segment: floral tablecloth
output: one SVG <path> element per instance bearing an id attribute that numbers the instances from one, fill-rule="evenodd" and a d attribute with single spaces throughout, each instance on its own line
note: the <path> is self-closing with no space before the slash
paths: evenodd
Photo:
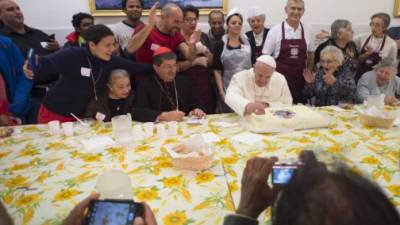
<path id="1" fill-rule="evenodd" d="M 240 198 L 240 180 L 247 159 L 256 156 L 277 156 L 282 159 L 296 158 L 302 149 L 309 148 L 315 150 L 319 158 L 327 163 L 344 162 L 352 168 L 379 183 L 394 204 L 400 209 L 400 128 L 395 127 L 388 130 L 363 127 L 359 122 L 355 111 L 325 107 L 317 110 L 335 118 L 335 123 L 327 129 L 319 129 L 264 135 L 258 143 L 248 144 L 237 141 L 231 137 L 246 131 L 237 124 L 239 118 L 233 114 L 210 115 L 203 125 L 190 125 L 185 122 L 179 123 L 177 136 L 160 139 L 155 136 L 135 142 L 129 147 L 115 146 L 87 151 L 81 143 L 81 139 L 99 136 L 110 136 L 112 132 L 110 124 L 94 124 L 89 129 L 77 131 L 73 137 L 55 136 L 49 135 L 47 125 L 20 126 L 11 137 L 0 140 L 0 197 L 17 224 L 60 224 L 74 205 L 94 191 L 97 176 L 111 169 L 120 169 L 130 176 L 133 188 L 132 192 L 136 201 L 146 201 L 154 211 L 159 224 L 172 225 L 197 224 L 221 224 L 224 216 L 234 210 Z M 213 133 L 219 138 L 212 143 L 218 151 L 211 169 L 203 171 L 189 171 L 173 168 L 165 147 L 179 142 L 195 134 Z M 270 220 L 270 211 L 266 210 L 259 220 L 264 224 Z M 222 127 L 221 122 L 232 125 Z"/>

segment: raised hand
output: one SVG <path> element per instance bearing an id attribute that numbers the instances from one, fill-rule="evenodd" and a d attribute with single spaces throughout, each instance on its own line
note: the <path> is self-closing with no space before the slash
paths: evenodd
<path id="1" fill-rule="evenodd" d="M 305 80 L 308 84 L 311 84 L 315 82 L 315 73 L 314 73 L 307 69 L 306 68 L 303 72 L 303 76 Z"/>
<path id="2" fill-rule="evenodd" d="M 149 17 L 148 21 L 149 25 L 153 25 L 152 26 L 156 25 L 157 21 L 157 8 L 159 4 L 158 0 L 157 2 L 155 2 L 149 11 Z"/>
<path id="3" fill-rule="evenodd" d="M 189 44 L 195 44 L 200 41 L 201 37 L 201 30 L 197 30 L 190 36 L 189 40 Z"/>

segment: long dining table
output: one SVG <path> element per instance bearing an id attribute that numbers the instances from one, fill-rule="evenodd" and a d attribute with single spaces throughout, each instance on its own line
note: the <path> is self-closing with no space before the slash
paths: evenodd
<path id="1" fill-rule="evenodd" d="M 256 134 L 255 139 L 238 123 L 240 118 L 234 114 L 208 115 L 202 124 L 194 125 L 183 121 L 178 123 L 177 134 L 162 138 L 155 135 L 133 141 L 127 147 L 116 144 L 88 149 L 82 144 L 82 140 L 89 140 L 95 137 L 112 137 L 112 128 L 110 123 L 92 123 L 90 127 L 80 127 L 77 122 L 74 136 L 50 135 L 48 125 L 33 125 L 14 127 L 14 133 L 9 137 L 0 139 L 0 197 L 16 224 L 50 225 L 60 224 L 74 206 L 80 201 L 96 190 L 96 180 L 100 174 L 114 169 L 123 171 L 130 177 L 132 185 L 132 195 L 135 201 L 145 201 L 151 206 L 159 224 L 172 225 L 199 224 L 221 224 L 225 215 L 232 213 L 239 204 L 242 173 L 248 158 L 277 156 L 281 159 L 295 159 L 303 149 L 313 149 L 319 159 L 332 166 L 342 162 L 353 170 L 377 182 L 400 212 L 400 126 L 387 129 L 366 127 L 360 124 L 356 110 L 343 110 L 336 107 L 322 107 L 315 109 L 335 119 L 329 127 L 272 134 Z M 211 168 L 199 171 L 186 170 L 175 168 L 167 151 L 167 147 L 184 141 L 194 135 L 201 135 L 216 151 Z M 268 224 L 272 213 L 268 208 L 259 218 L 261 224 Z M 399 108 L 386 107 L 390 112 Z M 141 125 L 135 121 L 132 125 Z"/>

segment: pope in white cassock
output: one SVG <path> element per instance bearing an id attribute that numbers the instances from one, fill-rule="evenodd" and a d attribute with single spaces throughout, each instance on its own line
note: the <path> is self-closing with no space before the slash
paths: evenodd
<path id="1" fill-rule="evenodd" d="M 233 76 L 226 93 L 225 102 L 231 109 L 235 111 L 238 115 L 242 116 L 253 113 L 258 114 L 265 114 L 265 108 L 281 105 L 292 105 L 292 97 L 285 78 L 283 75 L 275 71 L 276 65 L 275 59 L 268 55 L 261 55 L 257 60 L 254 68 L 237 73 Z"/>

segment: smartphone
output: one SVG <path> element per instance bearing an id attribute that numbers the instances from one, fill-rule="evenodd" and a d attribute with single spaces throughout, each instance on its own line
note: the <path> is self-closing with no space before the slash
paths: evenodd
<path id="1" fill-rule="evenodd" d="M 29 69 L 31 69 L 34 73 L 36 70 L 36 66 L 37 68 L 36 61 L 35 52 L 33 48 L 30 48 L 28 52 L 28 55 L 27 56 Z"/>
<path id="2" fill-rule="evenodd" d="M 95 200 L 90 203 L 89 209 L 85 221 L 85 225 L 101 225 L 105 224 L 112 225 L 132 225 L 135 217 L 139 216 L 143 216 L 144 212 L 144 208 L 143 204 L 135 202 L 131 200 L 116 200 L 108 199 L 106 200 Z"/>
<path id="3" fill-rule="evenodd" d="M 289 164 L 276 164 L 273 166 L 272 173 L 272 184 L 275 185 L 284 185 L 288 184 L 295 174 L 296 173 L 297 165 Z"/>

